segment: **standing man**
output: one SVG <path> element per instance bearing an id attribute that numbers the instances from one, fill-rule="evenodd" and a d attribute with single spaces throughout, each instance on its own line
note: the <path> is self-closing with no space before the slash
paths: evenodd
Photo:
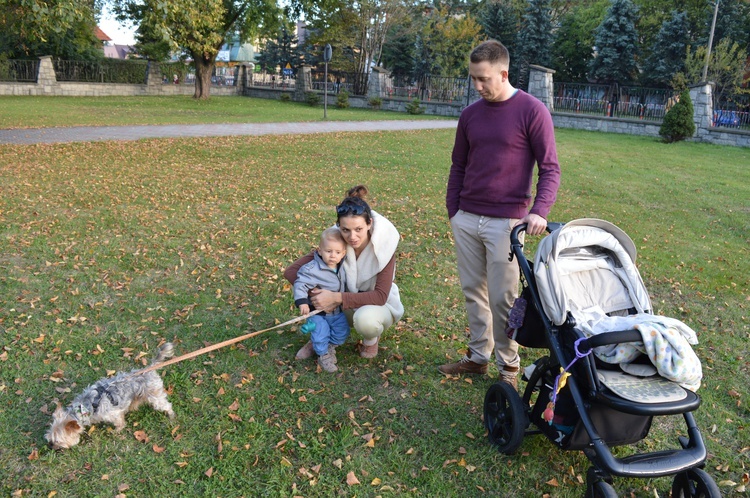
<path id="1" fill-rule="evenodd" d="M 509 261 L 511 229 L 517 224 L 527 223 L 526 233 L 537 235 L 545 233 L 547 223 L 546 218 L 555 200 L 560 180 L 560 169 L 557 156 L 552 118 L 544 104 L 534 97 L 513 87 L 508 80 L 509 54 L 505 46 L 493 39 L 476 46 L 470 55 L 469 73 L 475 88 L 482 98 L 462 111 L 458 124 L 447 188 L 446 203 L 455 242 L 459 275 L 465 297 L 470 333 L 468 352 L 460 361 L 438 367 L 440 372 L 446 374 L 486 374 L 493 349 L 501 379 L 516 387 L 519 368 L 518 344 L 505 335 L 508 313 L 518 293 L 520 275 L 517 263 Z M 534 164 L 539 168 L 536 195 L 531 204 Z"/>

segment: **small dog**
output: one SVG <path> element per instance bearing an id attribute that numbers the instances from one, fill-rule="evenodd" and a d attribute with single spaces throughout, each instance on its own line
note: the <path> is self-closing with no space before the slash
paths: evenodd
<path id="1" fill-rule="evenodd" d="M 59 405 L 53 414 L 53 421 L 45 437 L 52 449 L 66 449 L 78 444 L 85 427 L 102 422 L 111 423 L 118 432 L 126 426 L 125 414 L 136 409 L 143 403 L 150 404 L 154 409 L 167 413 L 171 419 L 175 415 L 164 388 L 162 379 L 154 370 L 143 374 L 134 374 L 137 370 L 127 373 L 118 373 L 115 377 L 101 379 L 89 386 L 65 409 Z M 173 344 L 166 343 L 159 348 L 151 365 L 160 363 L 173 356 Z"/>

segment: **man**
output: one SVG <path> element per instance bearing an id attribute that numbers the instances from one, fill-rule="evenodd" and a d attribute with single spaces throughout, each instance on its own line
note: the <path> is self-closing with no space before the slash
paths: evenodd
<path id="1" fill-rule="evenodd" d="M 474 48 L 470 56 L 469 72 L 475 88 L 482 98 L 462 111 L 457 128 L 447 189 L 446 204 L 454 236 L 460 280 L 465 297 L 470 333 L 468 352 L 460 361 L 438 367 L 440 372 L 446 374 L 486 374 L 493 347 L 501 379 L 516 387 L 519 368 L 518 344 L 505 335 L 508 313 L 517 295 L 520 275 L 517 263 L 509 261 L 511 229 L 517 224 L 527 223 L 526 233 L 534 235 L 544 234 L 547 224 L 546 218 L 556 198 L 560 177 L 552 117 L 542 102 L 511 85 L 508 78 L 509 56 L 507 49 L 499 41 L 489 40 Z M 536 195 L 531 206 L 533 175 L 535 163 L 538 169 Z"/>

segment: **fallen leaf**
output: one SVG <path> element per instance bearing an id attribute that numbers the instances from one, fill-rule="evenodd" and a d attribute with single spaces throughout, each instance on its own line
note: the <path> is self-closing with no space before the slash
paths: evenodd
<path id="1" fill-rule="evenodd" d="M 355 475 L 353 471 L 351 471 L 347 474 L 346 481 L 349 486 L 357 485 L 361 483 L 360 482 Z"/>
<path id="2" fill-rule="evenodd" d="M 237 411 L 239 408 L 239 403 L 237 399 L 233 400 L 235 401 L 227 408 L 231 411 Z"/>
<path id="3" fill-rule="evenodd" d="M 559 484 L 556 478 L 552 478 L 552 479 L 546 482 L 546 484 L 557 487 Z"/>
<path id="4" fill-rule="evenodd" d="M 204 472 L 204 476 L 205 475 L 210 478 L 212 477 L 214 471 L 213 466 L 206 471 Z"/>
<path id="5" fill-rule="evenodd" d="M 375 478 L 371 481 L 371 485 L 373 486 L 377 486 L 381 484 L 382 482 L 380 478 Z"/>
<path id="6" fill-rule="evenodd" d="M 334 466 L 340 469 L 342 468 L 342 465 L 343 463 L 341 459 L 337 459 L 332 462 Z"/>
<path id="7" fill-rule="evenodd" d="M 39 457 L 37 448 L 34 448 L 29 455 L 28 458 L 29 461 L 33 461 L 38 460 Z"/>
<path id="8" fill-rule="evenodd" d="M 135 439 L 141 442 L 148 442 L 149 438 L 145 432 L 146 431 L 135 431 L 134 434 Z"/>
<path id="9" fill-rule="evenodd" d="M 165 447 L 161 447 L 156 444 L 155 443 L 152 447 L 152 448 L 154 452 L 159 454 L 165 451 Z"/>
<path id="10" fill-rule="evenodd" d="M 124 492 L 131 488 L 130 487 L 129 484 L 125 483 L 121 483 L 123 484 L 118 485 L 118 491 L 123 492 Z"/>

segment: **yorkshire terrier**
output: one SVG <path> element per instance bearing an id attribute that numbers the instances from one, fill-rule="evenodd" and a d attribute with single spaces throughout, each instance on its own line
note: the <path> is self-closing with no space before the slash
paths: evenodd
<path id="1" fill-rule="evenodd" d="M 136 410 L 143 403 L 150 404 L 154 409 L 167 413 L 170 419 L 174 417 L 174 413 L 164 388 L 162 378 L 153 370 L 143 374 L 135 374 L 136 370 L 126 373 L 119 373 L 114 377 L 101 379 L 89 386 L 65 408 L 59 405 L 53 414 L 53 421 L 45 437 L 52 449 L 66 449 L 78 444 L 85 427 L 102 422 L 111 423 L 118 432 L 126 426 L 125 413 Z M 159 348 L 151 365 L 160 363 L 173 356 L 174 352 L 172 343 L 166 343 Z"/>

